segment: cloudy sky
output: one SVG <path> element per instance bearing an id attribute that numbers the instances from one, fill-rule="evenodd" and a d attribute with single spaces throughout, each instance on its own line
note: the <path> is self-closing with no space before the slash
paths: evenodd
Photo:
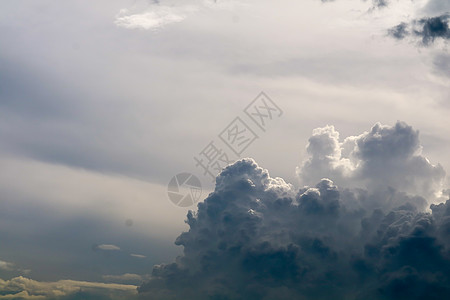
<path id="1" fill-rule="evenodd" d="M 195 299 L 217 296 L 223 299 L 263 299 L 255 291 L 268 284 L 267 299 L 290 299 L 300 295 L 323 299 L 315 285 L 323 282 L 323 271 L 314 252 L 320 247 L 342 272 L 352 262 L 368 272 L 364 290 L 351 289 L 352 282 L 334 282 L 335 274 L 328 279 L 325 291 L 336 297 L 386 299 L 402 299 L 391 284 L 396 278 L 413 277 L 425 291 L 431 285 L 437 296 L 447 293 L 449 281 L 422 282 L 423 265 L 410 265 L 401 259 L 402 247 L 412 247 L 403 236 L 417 235 L 417 226 L 430 223 L 428 249 L 436 258 L 425 266 L 450 266 L 447 229 L 450 209 L 438 204 L 448 199 L 450 151 L 450 63 L 449 44 L 450 1 L 446 0 L 300 0 L 158 0 L 38 1 L 4 0 L 0 5 L 0 299 L 116 299 L 137 297 L 138 286 L 141 297 L 177 299 L 186 293 Z M 203 188 L 200 206 L 180 207 L 170 201 L 166 188 L 172 177 L 185 171 L 198 177 Z M 249 156 L 219 176 L 216 187 L 197 160 L 213 144 L 232 162 Z M 319 208 L 324 226 L 344 228 L 336 233 L 321 227 L 305 236 L 299 228 L 283 238 L 278 236 L 292 226 L 317 226 L 309 216 Z M 397 255 L 381 262 L 356 251 L 370 245 L 399 249 Z M 226 142 L 234 125 L 244 124 L 252 134 L 242 139 L 238 150 Z M 306 265 L 312 270 L 305 288 L 299 286 L 298 271 Z M 220 277 L 233 276 L 254 284 L 244 291 L 236 281 L 222 282 Z M 215 247 L 225 252 L 230 267 L 218 266 Z M 219 228 L 227 217 L 232 224 L 222 235 L 205 229 Z M 365 234 L 366 238 L 352 244 L 342 237 Z M 426 269 L 428 278 L 450 275 Z M 369 268 L 384 268 L 388 274 L 369 273 Z M 210 288 L 189 290 L 194 281 Z M 386 228 L 394 223 L 402 228 L 394 234 Z M 379 227 L 390 239 L 372 235 Z M 285 260 L 293 269 L 274 268 Z M 376 289 L 386 291 L 379 298 L 371 292 Z M 355 250 L 353 258 L 338 254 Z M 274 202 L 285 198 L 278 211 Z M 266 114 L 255 115 L 255 106 Z M 207 280 L 218 273 L 215 283 Z M 380 284 L 377 275 L 386 279 Z"/>

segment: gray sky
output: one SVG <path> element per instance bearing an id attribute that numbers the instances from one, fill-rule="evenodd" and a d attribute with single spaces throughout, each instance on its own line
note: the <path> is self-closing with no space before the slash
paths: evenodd
<path id="1" fill-rule="evenodd" d="M 257 131 L 259 138 L 242 153 L 241 157 L 252 157 L 274 177 L 278 175 L 295 186 L 300 185 L 294 170 L 305 158 L 308 139 L 315 128 L 333 124 L 342 139 L 368 131 L 376 122 L 393 126 L 399 119 L 419 130 L 424 157 L 450 171 L 450 125 L 448 121 L 450 92 L 448 32 L 440 35 L 413 34 L 415 28 L 424 29 L 421 19 L 449 14 L 449 2 L 439 0 L 393 1 L 386 7 L 374 7 L 371 1 L 338 0 L 324 3 L 318 0 L 140 1 L 7 1 L 0 3 L 0 277 L 10 279 L 19 275 L 41 281 L 68 279 L 102 282 L 111 277 L 128 273 L 146 277 L 154 264 L 171 261 L 181 250 L 172 243 L 186 227 L 184 220 L 188 209 L 176 207 L 167 198 L 166 185 L 174 174 L 190 171 L 200 178 L 206 191 L 212 188 L 210 181 L 195 164 L 193 158 L 237 116 L 244 117 L 243 110 L 262 90 L 283 110 L 283 115 L 272 122 L 265 132 Z M 401 40 L 389 34 L 389 29 L 403 23 L 409 32 Z"/>

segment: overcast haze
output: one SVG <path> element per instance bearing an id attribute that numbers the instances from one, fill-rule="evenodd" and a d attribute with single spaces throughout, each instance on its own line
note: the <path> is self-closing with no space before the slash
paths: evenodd
<path id="1" fill-rule="evenodd" d="M 334 0 L 257 0 L 37 1 L 7 0 L 0 2 L 0 299 L 159 299 L 328 299 L 442 299 L 449 295 L 449 267 L 448 204 L 450 181 L 447 175 L 450 169 L 450 64 L 449 43 L 450 0 Z M 173 176 L 186 171 L 200 178 L 203 189 L 200 206 L 178 207 L 169 200 L 166 187 Z M 230 162 L 249 157 L 229 167 L 214 183 L 193 160 L 212 140 L 229 153 Z M 228 149 L 220 135 L 237 116 L 259 136 L 238 155 Z M 259 127 L 243 110 L 263 91 L 279 109 L 265 128 Z M 406 258 L 403 249 L 420 244 L 435 259 L 419 265 L 410 262 L 424 254 L 419 251 Z M 394 285 L 398 278 L 417 286 L 421 289 L 407 295 Z M 322 266 L 316 252 L 321 252 L 330 268 Z M 398 251 L 382 256 L 387 248 Z M 345 282 L 336 278 L 348 276 Z"/>

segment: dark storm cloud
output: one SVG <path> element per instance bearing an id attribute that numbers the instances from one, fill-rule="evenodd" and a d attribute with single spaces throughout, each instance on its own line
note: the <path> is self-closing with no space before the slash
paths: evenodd
<path id="1" fill-rule="evenodd" d="M 388 30 L 389 35 L 390 35 L 395 38 L 400 40 L 401 39 L 405 38 L 409 33 L 408 28 L 407 30 L 408 26 L 406 23 L 403 22 L 398 25 Z"/>
<path id="2" fill-rule="evenodd" d="M 410 24 L 402 23 L 388 30 L 388 34 L 393 37 L 397 39 L 403 39 L 408 36 L 415 38 L 419 38 L 422 45 L 427 46 L 431 45 L 437 40 L 441 39 L 446 40 L 450 39 L 450 32 L 449 23 L 450 15 L 448 13 L 433 17 L 427 17 L 412 21 Z"/>
<path id="3" fill-rule="evenodd" d="M 428 45 L 438 38 L 446 39 L 450 39 L 450 34 L 449 23 L 448 25 L 450 15 L 446 14 L 440 16 L 428 18 L 424 18 L 417 21 L 418 24 L 422 27 L 421 30 L 414 31 L 414 34 L 422 38 L 422 42 L 424 45 Z"/>
<path id="4" fill-rule="evenodd" d="M 427 299 L 446 299 L 450 293 L 450 201 L 431 206 L 431 213 L 423 211 L 426 202 L 424 198 L 390 188 L 381 188 L 374 191 L 340 188 L 329 179 L 322 179 L 314 186 L 297 190 L 279 178 L 272 178 L 251 159 L 243 159 L 228 167 L 217 177 L 215 190 L 199 205 L 197 213 L 189 212 L 186 220 L 190 229 L 179 236 L 175 243 L 184 247 L 184 254 L 173 263 L 154 266 L 151 279 L 140 287 L 139 291 L 144 299 Z M 377 151 L 387 145 L 402 146 L 392 155 L 397 158 L 403 155 L 410 156 L 417 143 L 414 131 L 401 123 L 397 129 L 385 127 L 383 129 L 404 132 L 390 135 L 389 142 L 375 141 L 380 130 L 376 129 L 360 138 L 365 141 L 359 145 L 360 156 L 376 156 Z M 322 157 L 334 152 L 334 144 L 327 143 L 313 147 Z"/>

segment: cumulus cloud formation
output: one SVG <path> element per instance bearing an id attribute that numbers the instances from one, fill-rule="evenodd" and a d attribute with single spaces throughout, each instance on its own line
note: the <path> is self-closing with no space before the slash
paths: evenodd
<path id="1" fill-rule="evenodd" d="M 388 34 L 393 37 L 399 40 L 403 39 L 409 36 L 420 39 L 420 43 L 425 46 L 428 46 L 432 44 L 437 40 L 446 40 L 450 39 L 450 32 L 449 23 L 450 15 L 447 13 L 438 16 L 432 17 L 427 17 L 415 20 L 414 20 L 408 24 L 403 22 L 396 26 L 388 30 Z"/>
<path id="2" fill-rule="evenodd" d="M 136 286 L 132 285 L 116 284 L 108 284 L 102 283 L 67 280 L 62 280 L 55 282 L 41 282 L 20 276 L 7 280 L 0 279 L 0 299 L 56 299 L 60 300 L 71 299 L 134 299 L 137 293 Z"/>
<path id="3" fill-rule="evenodd" d="M 384 190 L 389 187 L 404 192 L 432 199 L 441 191 L 446 172 L 440 164 L 434 165 L 425 157 L 421 153 L 422 148 L 419 139 L 419 132 L 402 122 L 398 122 L 393 126 L 382 125 L 378 123 L 373 126 L 371 130 L 357 136 L 350 136 L 341 141 L 338 133 L 333 126 L 328 126 L 314 130 L 307 147 L 307 151 L 310 157 L 297 168 L 297 172 L 303 184 L 310 185 L 325 177 L 330 178 L 340 186 L 353 188 L 362 187 L 371 191 Z"/>
<path id="4" fill-rule="evenodd" d="M 188 212 L 187 221 L 190 230 L 177 237 L 176 244 L 184 247 L 184 253 L 172 263 L 154 266 L 151 279 L 139 287 L 139 293 L 145 299 L 434 299 L 446 299 L 450 293 L 450 202 L 431 205 L 431 211 L 425 211 L 428 202 L 421 194 L 429 194 L 436 181 L 443 175 L 441 167 L 432 165 L 421 155 L 417 131 L 400 122 L 393 127 L 376 124 L 369 132 L 339 142 L 339 136 L 332 126 L 316 129 L 309 142 L 308 151 L 312 157 L 299 168 L 299 175 L 310 172 L 315 173 L 303 176 L 311 180 L 324 171 L 324 177 L 335 174 L 343 182 L 355 179 L 363 184 L 356 189 L 337 186 L 331 179 L 323 178 L 312 185 L 297 189 L 280 178 L 271 178 L 267 170 L 262 169 L 251 159 L 243 159 L 225 168 L 217 178 L 215 190 L 198 207 L 198 212 Z M 423 190 L 419 195 L 411 193 L 413 183 Z M 375 183 L 370 189 L 364 188 L 368 181 Z M 386 184 L 390 179 L 398 190 Z"/>

